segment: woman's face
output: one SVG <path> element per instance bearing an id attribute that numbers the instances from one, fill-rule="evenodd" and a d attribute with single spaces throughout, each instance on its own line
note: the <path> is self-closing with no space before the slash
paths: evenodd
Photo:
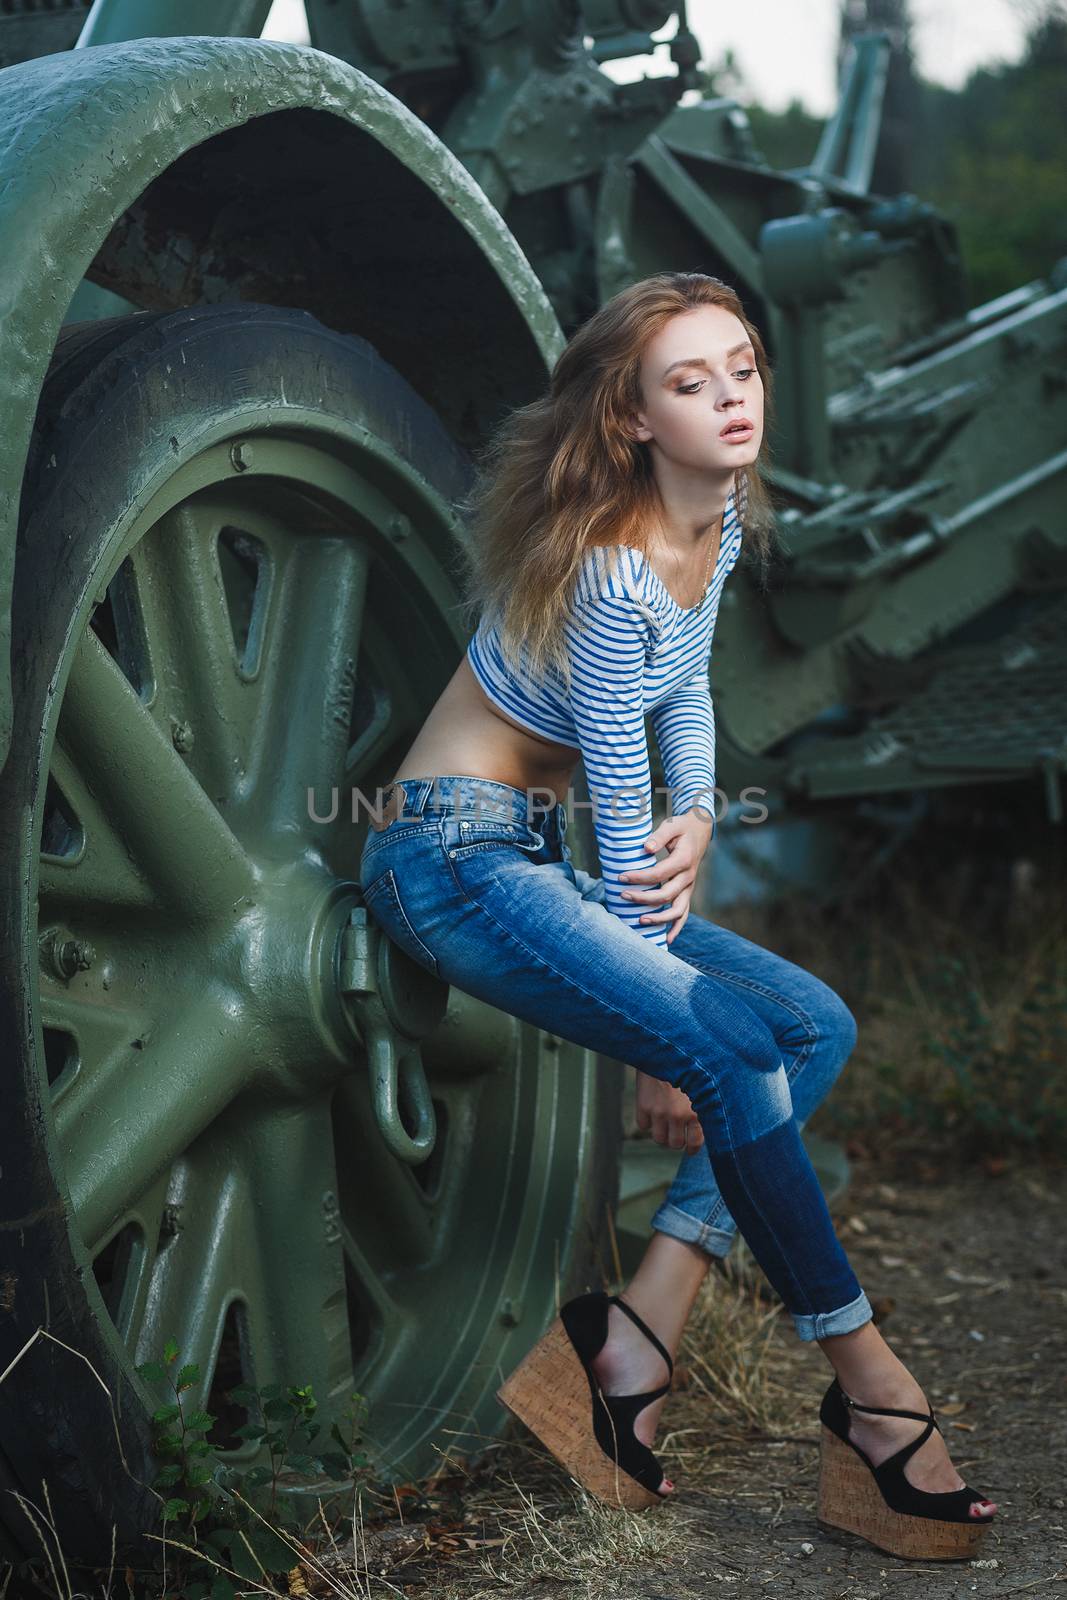
<path id="1" fill-rule="evenodd" d="M 764 388 L 755 363 L 755 354 L 742 323 L 732 312 L 716 305 L 704 305 L 672 317 L 645 347 L 640 365 L 644 408 L 635 414 L 634 437 L 652 443 L 675 464 L 716 474 L 729 472 L 756 461 L 763 437 Z M 726 427 L 743 421 L 752 424 L 749 432 L 723 436 Z"/>

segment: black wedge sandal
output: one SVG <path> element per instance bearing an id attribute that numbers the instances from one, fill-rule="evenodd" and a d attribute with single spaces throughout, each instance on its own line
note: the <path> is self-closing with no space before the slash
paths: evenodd
<path id="1" fill-rule="evenodd" d="M 912 1559 L 945 1560 L 972 1558 L 996 1515 L 971 1516 L 969 1506 L 986 1498 L 968 1486 L 942 1493 L 920 1490 L 904 1476 L 904 1464 L 940 1425 L 933 1413 L 862 1405 L 846 1395 L 835 1376 L 820 1405 L 821 1443 L 817 1520 L 823 1526 L 855 1533 L 882 1551 Z M 849 1410 L 911 1418 L 928 1423 L 924 1431 L 878 1465 L 873 1465 L 863 1450 L 849 1438 Z"/>
<path id="2" fill-rule="evenodd" d="M 674 1364 L 668 1351 L 635 1310 L 619 1296 L 593 1291 L 566 1301 L 552 1325 L 496 1393 L 501 1402 L 525 1423 L 557 1459 L 591 1494 L 608 1503 L 640 1509 L 671 1497 L 658 1489 L 666 1474 L 652 1451 L 634 1433 L 634 1419 L 648 1404 L 670 1391 Z M 610 1305 L 617 1305 L 651 1341 L 667 1363 L 668 1379 L 663 1385 L 644 1394 L 604 1395 L 590 1365 L 607 1339 Z"/>

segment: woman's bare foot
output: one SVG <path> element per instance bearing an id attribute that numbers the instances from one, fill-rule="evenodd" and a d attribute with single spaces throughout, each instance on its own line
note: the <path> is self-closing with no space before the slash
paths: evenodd
<path id="1" fill-rule="evenodd" d="M 616 1305 L 609 1306 L 608 1334 L 604 1345 L 591 1364 L 598 1382 L 606 1395 L 640 1394 L 658 1388 L 667 1381 L 668 1367 L 662 1356 L 644 1335 Z M 661 1412 L 667 1396 L 663 1395 L 641 1410 L 634 1421 L 634 1431 L 639 1441 L 652 1448 Z M 664 1476 L 658 1492 L 668 1494 L 673 1491 L 673 1483 Z M 646 1315 L 649 1326 L 654 1326 Z"/>
<path id="2" fill-rule="evenodd" d="M 915 1419 L 883 1416 L 849 1409 L 849 1437 L 876 1466 L 921 1434 L 925 1425 Z M 903 1465 L 904 1476 L 915 1488 L 929 1492 L 947 1492 L 966 1487 L 952 1463 L 942 1433 L 936 1428 Z M 926 1414 L 931 1408 L 921 1387 L 913 1378 L 909 1383 L 890 1388 L 879 1388 L 873 1399 L 846 1389 L 845 1394 L 859 1403 L 906 1409 Z M 972 1503 L 970 1515 L 983 1518 L 989 1516 L 997 1509 L 995 1502 L 981 1501 Z"/>
<path id="3" fill-rule="evenodd" d="M 695 1245 L 654 1230 L 638 1268 L 620 1297 L 638 1314 L 674 1358 L 695 1298 L 711 1264 L 708 1254 Z M 591 1365 L 605 1395 L 645 1393 L 667 1382 L 668 1371 L 665 1359 L 625 1312 L 610 1304 L 607 1335 L 604 1346 Z M 668 1396 L 663 1395 L 641 1410 L 634 1421 L 635 1436 L 652 1449 L 662 1409 Z M 665 1476 L 659 1491 L 668 1496 L 675 1486 Z"/>
<path id="4" fill-rule="evenodd" d="M 835 1366 L 840 1386 L 847 1397 L 863 1405 L 910 1410 L 926 1415 L 932 1409 L 921 1386 L 870 1322 L 859 1329 L 820 1341 Z M 913 1418 L 883 1416 L 849 1408 L 849 1436 L 876 1467 L 922 1433 L 925 1423 Z M 904 1464 L 904 1477 L 917 1489 L 933 1493 L 949 1492 L 966 1486 L 952 1464 L 946 1443 L 937 1427 Z M 995 1501 L 974 1501 L 969 1514 L 985 1520 L 997 1510 Z"/>

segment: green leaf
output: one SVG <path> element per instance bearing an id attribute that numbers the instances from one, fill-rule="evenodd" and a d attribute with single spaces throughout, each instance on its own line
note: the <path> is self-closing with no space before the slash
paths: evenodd
<path id="1" fill-rule="evenodd" d="M 164 1346 L 163 1353 L 164 1361 L 169 1364 L 173 1362 L 177 1357 L 179 1348 L 177 1344 L 174 1340 L 168 1340 Z"/>
<path id="2" fill-rule="evenodd" d="M 268 1430 L 264 1426 L 254 1423 L 249 1423 L 243 1425 L 234 1431 L 235 1436 L 240 1438 L 251 1439 L 262 1438 L 266 1436 Z"/>
<path id="3" fill-rule="evenodd" d="M 186 1444 L 186 1454 L 191 1457 L 214 1454 L 215 1448 L 209 1441 L 203 1440 L 192 1440 Z"/>
<path id="4" fill-rule="evenodd" d="M 198 1486 L 211 1481 L 213 1469 L 210 1463 L 202 1462 L 190 1462 L 186 1468 L 186 1480 L 190 1486 Z"/>
<path id="5" fill-rule="evenodd" d="M 268 1399 L 275 1398 L 282 1395 L 285 1386 L 280 1383 L 273 1383 L 263 1387 L 259 1392 L 263 1399 Z"/>
<path id="6" fill-rule="evenodd" d="M 183 1467 L 179 1464 L 172 1464 L 162 1469 L 152 1480 L 152 1488 L 158 1488 L 171 1487 L 182 1479 Z"/>
<path id="7" fill-rule="evenodd" d="M 157 1454 L 163 1455 L 181 1453 L 183 1447 L 181 1438 L 173 1434 L 163 1433 L 154 1440 L 154 1448 Z"/>
<path id="8" fill-rule="evenodd" d="M 333 1451 L 322 1453 L 321 1459 L 323 1469 L 333 1480 L 340 1480 L 345 1478 L 350 1474 L 348 1455 Z"/>
<path id="9" fill-rule="evenodd" d="M 152 1383 L 165 1382 L 168 1376 L 167 1370 L 161 1363 L 154 1361 L 148 1361 L 138 1365 L 134 1370 L 146 1381 Z"/>
<path id="10" fill-rule="evenodd" d="M 190 1510 L 190 1503 L 182 1498 L 174 1498 L 167 1501 L 163 1509 L 162 1516 L 164 1521 L 172 1520 Z"/>
<path id="11" fill-rule="evenodd" d="M 292 1408 L 287 1400 L 283 1398 L 274 1398 L 267 1401 L 262 1408 L 264 1417 L 276 1420 L 288 1418 L 291 1414 Z"/>
<path id="12" fill-rule="evenodd" d="M 215 1416 L 203 1410 L 194 1412 L 185 1419 L 187 1430 L 207 1430 L 218 1420 Z"/>
<path id="13" fill-rule="evenodd" d="M 152 1421 L 160 1424 L 169 1422 L 178 1419 L 181 1415 L 180 1405 L 174 1404 L 167 1404 L 160 1407 L 152 1413 Z"/>
<path id="14" fill-rule="evenodd" d="M 179 1389 L 188 1387 L 200 1381 L 200 1369 L 198 1363 L 191 1363 L 182 1366 L 178 1372 L 175 1381 Z"/>
<path id="15" fill-rule="evenodd" d="M 308 1475 L 323 1471 L 322 1461 L 309 1454 L 287 1452 L 283 1458 L 284 1464 L 293 1470 Z"/>
<path id="16" fill-rule="evenodd" d="M 244 1474 L 244 1482 L 249 1486 L 253 1487 L 270 1482 L 275 1475 L 269 1466 L 258 1466 L 250 1469 Z"/>

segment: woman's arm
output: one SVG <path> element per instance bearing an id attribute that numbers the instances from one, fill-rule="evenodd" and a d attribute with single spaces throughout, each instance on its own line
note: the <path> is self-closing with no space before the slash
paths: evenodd
<path id="1" fill-rule="evenodd" d="M 678 686 L 652 710 L 651 716 L 674 814 L 682 814 L 698 804 L 708 813 L 714 828 L 715 752 L 715 720 L 708 678 L 708 664 L 706 658 L 687 680 Z"/>
<path id="2" fill-rule="evenodd" d="M 644 712 L 644 665 L 650 625 L 646 609 L 629 596 L 597 594 L 580 601 L 565 623 L 571 671 L 570 703 L 587 778 L 608 909 L 657 945 L 668 946 L 664 924 L 642 924 L 639 919 L 649 908 L 623 898 L 620 873 L 649 866 L 650 853 L 642 847 L 653 830 L 651 777 Z"/>

